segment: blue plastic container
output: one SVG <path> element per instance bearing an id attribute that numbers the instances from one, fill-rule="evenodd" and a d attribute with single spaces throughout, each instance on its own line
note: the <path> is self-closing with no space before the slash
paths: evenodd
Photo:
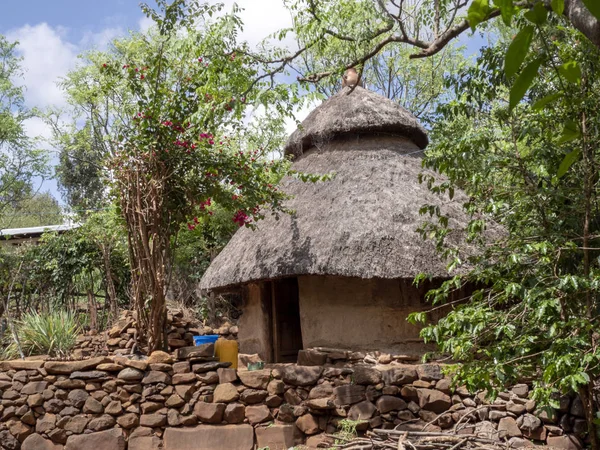
<path id="1" fill-rule="evenodd" d="M 219 336 L 220 335 L 206 335 L 202 336 L 193 336 L 194 344 L 195 346 L 199 346 L 205 344 L 213 344 L 218 340 Z"/>

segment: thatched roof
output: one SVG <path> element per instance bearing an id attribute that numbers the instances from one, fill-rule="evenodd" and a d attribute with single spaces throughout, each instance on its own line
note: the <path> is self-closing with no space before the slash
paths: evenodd
<path id="1" fill-rule="evenodd" d="M 292 154 L 298 156 L 305 150 L 332 140 L 349 133 L 355 134 L 376 133 L 388 133 L 407 137 L 423 150 L 428 144 L 427 133 L 414 116 L 400 105 L 380 95 L 360 87 L 346 87 L 326 101 L 308 115 L 301 125 L 290 137 L 285 147 L 285 154 Z"/>
<path id="2" fill-rule="evenodd" d="M 351 88 L 346 88 L 313 111 L 303 123 L 303 130 L 292 134 L 286 149 L 296 149 L 297 157 L 293 165 L 294 170 L 317 174 L 336 173 L 334 180 L 313 184 L 290 178 L 282 181 L 281 188 L 294 197 L 285 204 L 296 213 L 282 216 L 277 220 L 271 216 L 258 223 L 258 230 L 240 229 L 213 262 L 201 280 L 201 289 L 220 289 L 254 281 L 301 275 L 331 275 L 366 278 L 413 278 L 417 273 L 426 272 L 436 277 L 447 277 L 446 264 L 440 260 L 431 241 L 424 241 L 416 230 L 425 220 L 418 212 L 423 203 L 438 205 L 450 218 L 450 226 L 464 225 L 467 220 L 461 205 L 466 200 L 460 192 L 450 201 L 430 192 L 426 185 L 418 182 L 418 174 L 426 171 L 421 168 L 422 148 L 426 142 L 426 134 L 411 114 L 388 99 L 358 87 L 344 98 Z M 358 106 L 360 121 L 355 117 L 357 130 L 344 126 L 339 109 L 349 110 L 354 101 Z M 383 134 L 372 117 L 381 117 L 389 126 Z M 340 131 L 330 140 L 321 139 L 328 135 L 325 123 Z M 398 117 L 393 117 L 391 111 L 398 111 Z M 378 115 L 380 110 L 387 111 L 383 116 Z M 330 111 L 322 115 L 321 110 Z"/>

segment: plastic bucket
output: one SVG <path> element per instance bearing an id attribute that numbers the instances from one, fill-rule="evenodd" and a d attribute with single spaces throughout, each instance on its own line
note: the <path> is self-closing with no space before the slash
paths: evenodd
<path id="1" fill-rule="evenodd" d="M 198 346 L 206 344 L 214 344 L 217 340 L 219 337 L 219 335 L 206 335 L 202 336 L 193 336 L 194 344 L 196 346 Z"/>

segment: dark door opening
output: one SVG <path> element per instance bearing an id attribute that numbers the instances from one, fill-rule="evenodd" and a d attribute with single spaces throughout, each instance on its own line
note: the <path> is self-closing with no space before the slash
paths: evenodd
<path id="1" fill-rule="evenodd" d="M 302 349 L 302 337 L 300 319 L 298 282 L 296 278 L 284 278 L 286 279 L 276 280 L 271 282 L 272 294 L 271 292 L 272 308 L 272 330 L 274 362 L 297 362 L 298 351 Z"/>

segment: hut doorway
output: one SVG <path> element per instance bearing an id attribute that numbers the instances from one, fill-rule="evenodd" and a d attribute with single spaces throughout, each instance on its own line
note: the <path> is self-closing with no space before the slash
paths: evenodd
<path id="1" fill-rule="evenodd" d="M 271 300 L 272 308 L 271 312 L 272 324 L 272 328 L 273 352 L 274 362 L 280 363 L 297 361 L 298 351 L 302 349 L 302 337 L 300 319 L 298 281 L 296 277 L 270 281 L 271 289 Z"/>

